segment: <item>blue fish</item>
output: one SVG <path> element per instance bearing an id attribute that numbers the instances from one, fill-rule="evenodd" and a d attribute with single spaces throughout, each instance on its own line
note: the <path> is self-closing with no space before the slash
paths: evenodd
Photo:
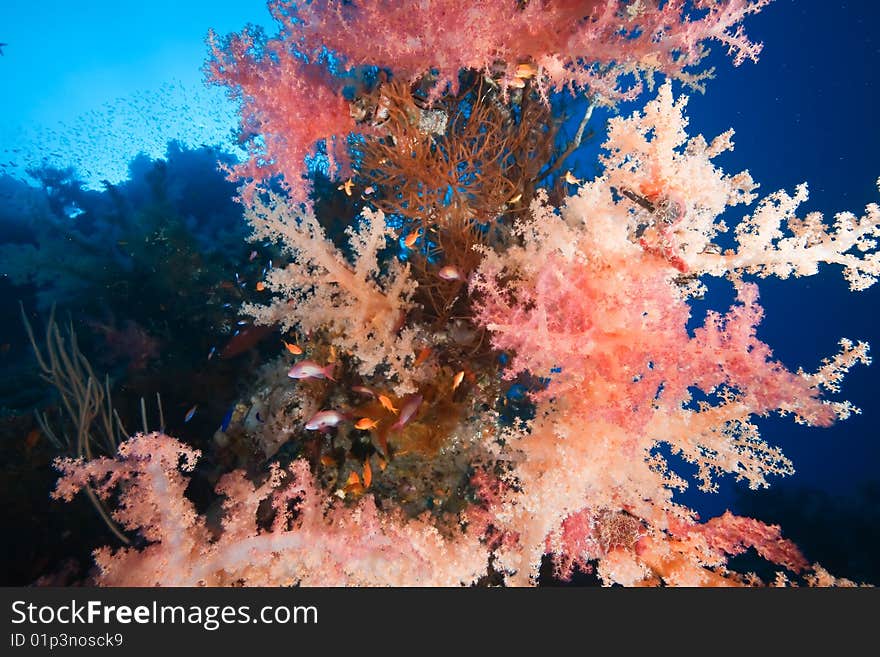
<path id="1" fill-rule="evenodd" d="M 196 413 L 197 407 L 199 405 L 194 405 L 186 414 L 184 420 L 185 423 L 187 423 L 193 418 Z"/>
<path id="2" fill-rule="evenodd" d="M 224 432 L 228 429 L 232 419 L 235 407 L 235 405 L 233 405 L 226 414 L 223 418 L 221 423 L 220 430 Z"/>
<path id="3" fill-rule="evenodd" d="M 212 358 L 216 351 L 216 347 L 214 346 L 212 346 L 209 352 L 207 359 L 210 360 Z"/>

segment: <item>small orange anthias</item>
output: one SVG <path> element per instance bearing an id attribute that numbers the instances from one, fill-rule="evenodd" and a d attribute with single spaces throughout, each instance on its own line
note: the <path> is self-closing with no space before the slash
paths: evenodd
<path id="1" fill-rule="evenodd" d="M 356 429 L 363 430 L 369 430 L 374 428 L 378 426 L 379 422 L 367 417 L 363 417 L 358 420 L 354 425 Z"/>

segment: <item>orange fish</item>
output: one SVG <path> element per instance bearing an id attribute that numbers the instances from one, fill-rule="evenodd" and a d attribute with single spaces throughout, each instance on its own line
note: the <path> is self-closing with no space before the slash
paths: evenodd
<path id="1" fill-rule="evenodd" d="M 369 430 L 374 428 L 378 426 L 379 422 L 368 417 L 363 417 L 357 421 L 354 425 L 356 429 L 363 430 Z"/>
<path id="2" fill-rule="evenodd" d="M 337 461 L 331 456 L 327 455 L 322 455 L 320 459 L 321 464 L 326 467 L 331 467 L 337 465 Z"/>
<path id="3" fill-rule="evenodd" d="M 387 410 L 392 413 L 397 413 L 398 409 L 394 407 L 392 401 L 387 396 L 383 395 L 379 395 L 378 398 L 382 406 Z"/>
<path id="4" fill-rule="evenodd" d="M 360 477 L 356 471 L 352 471 L 348 478 L 345 486 L 340 492 L 342 493 L 341 498 L 347 493 L 362 494 L 364 491 L 364 486 L 361 482 Z"/>
<path id="5" fill-rule="evenodd" d="M 264 283 L 262 281 L 258 281 L 255 286 L 257 291 L 264 291 L 266 287 Z"/>
<path id="6" fill-rule="evenodd" d="M 404 242 L 407 248 L 412 248 L 415 244 L 419 236 L 418 231 L 413 231 L 405 238 Z"/>
<path id="7" fill-rule="evenodd" d="M 421 349 L 414 362 L 414 367 L 417 367 L 423 363 L 428 359 L 432 352 L 432 348 L 429 347 L 425 347 Z"/>
<path id="8" fill-rule="evenodd" d="M 293 355 L 300 355 L 304 352 L 298 345 L 289 343 L 282 339 L 282 343 L 284 344 L 286 349 Z"/>
<path id="9" fill-rule="evenodd" d="M 452 391 L 455 391 L 459 386 L 464 378 L 465 372 L 462 370 L 456 374 L 453 380 Z"/>
<path id="10" fill-rule="evenodd" d="M 385 470 L 387 466 L 387 462 L 384 458 L 378 457 L 379 459 L 379 466 L 381 471 Z"/>
<path id="11" fill-rule="evenodd" d="M 343 190 L 347 196 L 352 196 L 352 189 L 355 185 L 350 177 L 346 182 L 338 186 L 337 190 Z"/>
<path id="12" fill-rule="evenodd" d="M 537 68 L 534 64 L 530 63 L 521 63 L 517 65 L 515 75 L 518 78 L 524 79 L 528 79 L 535 76 L 537 72 Z"/>
<path id="13" fill-rule="evenodd" d="M 370 464 L 369 459 L 367 459 L 364 464 L 363 473 L 363 484 L 365 488 L 369 488 L 371 484 L 372 478 L 372 472 Z"/>

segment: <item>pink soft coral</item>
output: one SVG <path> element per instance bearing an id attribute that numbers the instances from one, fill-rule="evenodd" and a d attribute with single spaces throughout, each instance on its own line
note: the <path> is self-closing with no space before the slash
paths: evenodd
<path id="1" fill-rule="evenodd" d="M 249 180 L 249 187 L 244 191 L 247 199 L 255 189 L 255 184 L 281 174 L 292 198 L 302 202 L 308 198 L 310 184 L 305 177 L 305 159 L 315 152 L 316 142 L 324 141 L 327 145 L 326 151 L 336 172 L 344 174 L 348 169 L 348 154 L 345 136 L 355 128 L 347 103 L 340 93 L 339 85 L 322 64 L 308 62 L 290 51 L 283 42 L 271 41 L 260 52 L 252 33 L 246 31 L 239 35 L 232 35 L 224 50 L 215 34 L 208 35 L 213 57 L 207 66 L 209 81 L 227 86 L 231 96 L 239 102 L 241 114 L 241 141 L 249 146 L 250 158 L 230 171 L 235 179 Z"/>
<path id="2" fill-rule="evenodd" d="M 704 57 L 703 41 L 716 40 L 727 46 L 737 64 L 757 57 L 761 47 L 748 41 L 739 25 L 746 15 L 759 11 L 770 0 L 703 0 L 695 4 L 698 11 L 689 11 L 682 0 L 660 3 L 653 0 L 538 0 L 524 3 L 513 0 L 432 0 L 404 4 L 390 0 L 350 3 L 335 1 L 324 3 L 273 2 L 276 14 L 291 34 L 301 35 L 301 43 L 313 53 L 326 46 L 342 54 L 353 64 L 370 64 L 386 67 L 414 79 L 433 67 L 441 80 L 456 86 L 458 71 L 466 67 L 492 73 L 501 66 L 512 80 L 518 63 L 534 61 L 553 87 L 592 87 L 614 99 L 622 95 L 617 82 L 623 72 L 660 72 L 695 83 L 699 78 L 691 69 Z"/>
<path id="3" fill-rule="evenodd" d="M 266 481 L 256 486 L 238 470 L 224 476 L 216 488 L 225 499 L 219 536 L 214 537 L 205 517 L 199 515 L 184 493 L 188 482 L 181 472 L 192 472 L 200 453 L 167 436 L 155 433 L 147 435 L 139 434 L 120 445 L 118 456 L 90 461 L 59 459 L 55 465 L 63 472 L 53 497 L 69 500 L 81 489 L 90 485 L 103 500 L 118 492 L 119 502 L 113 517 L 128 531 L 138 531 L 149 544 L 144 548 L 100 549 L 94 553 L 98 567 L 95 583 L 114 586 L 282 585 L 394 585 L 453 586 L 472 582 L 484 572 L 488 553 L 477 537 L 457 529 L 457 536 L 446 538 L 427 519 L 405 519 L 395 512 L 380 511 L 369 496 L 352 506 L 327 498 L 315 484 L 306 461 L 295 461 L 286 471 L 274 465 Z M 269 527 L 258 525 L 258 509 L 265 500 L 270 504 L 274 516 Z"/>
<path id="4" fill-rule="evenodd" d="M 686 139 L 683 101 L 675 101 L 667 84 L 643 113 L 612 122 L 603 174 L 585 185 L 558 210 L 539 197 L 532 207 L 532 217 L 517 222 L 515 246 L 484 250 L 483 261 L 471 281 L 477 319 L 490 333 L 493 346 L 512 355 L 505 375 L 512 378 L 523 371 L 546 380 L 546 388 L 533 392 L 537 418 L 517 437 L 506 441 L 518 465 L 509 476 L 514 491 L 496 509 L 499 527 L 520 539 L 515 549 L 500 549 L 498 563 L 516 573 L 514 581 L 524 583 L 535 573 L 546 548 L 556 554 L 563 574 L 574 564 L 600 558 L 600 575 L 613 582 L 615 571 L 634 576 L 647 562 L 626 562 L 619 551 L 599 550 L 593 533 L 598 513 L 616 519 L 621 512 L 638 520 L 656 562 L 684 559 L 683 548 L 670 538 L 671 521 L 693 523 L 692 511 L 673 502 L 672 491 L 687 483 L 668 469 L 660 445 L 695 465 L 702 490 L 713 490 L 716 476 L 730 472 L 753 487 L 765 486 L 769 476 L 793 473 L 791 462 L 761 439 L 751 418 L 775 412 L 794 415 L 798 421 L 822 427 L 854 411 L 847 403 L 822 400 L 822 388 L 835 392 L 841 373 L 857 362 L 868 362 L 866 344 L 842 341 L 842 352 L 812 374 L 789 371 L 755 335 L 762 314 L 756 285 L 743 282 L 738 265 L 726 270 L 738 297 L 727 313 L 708 312 L 702 326 L 690 332 L 690 296 L 701 291 L 696 275 L 720 251 L 711 240 L 725 228 L 719 217 L 726 207 L 750 200 L 754 185 L 747 175 L 728 176 L 713 166 L 710 159 L 730 146 L 730 132 L 708 145 L 702 138 Z M 740 230 L 739 251 L 727 261 L 751 262 L 748 272 L 777 257 L 764 239 L 747 240 L 749 230 L 772 222 L 765 216 Z M 829 239 L 831 248 L 813 249 L 809 242 L 790 241 L 786 258 L 802 263 L 798 273 L 815 271 L 802 264 L 815 258 L 837 263 L 837 248 L 848 250 L 850 242 Z M 698 583 L 702 566 L 695 561 L 697 570 L 669 570 L 670 578 L 681 583 Z M 851 270 L 872 271 L 875 256 L 871 253 L 844 263 Z M 864 235 L 877 229 L 876 211 L 870 210 L 860 229 Z M 744 544 L 755 524 L 735 526 Z M 618 565 L 601 566 L 606 557 Z M 656 243 L 645 240 L 653 229 Z M 876 245 L 864 241 L 865 252 Z"/>

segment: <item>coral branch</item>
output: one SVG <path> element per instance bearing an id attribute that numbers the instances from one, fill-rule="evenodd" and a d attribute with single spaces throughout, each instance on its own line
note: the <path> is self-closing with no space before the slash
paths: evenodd
<path id="1" fill-rule="evenodd" d="M 351 507 L 327 499 L 313 481 L 307 463 L 296 460 L 286 471 L 275 465 L 266 482 L 255 486 L 239 471 L 228 474 L 219 483 L 216 491 L 226 497 L 220 537 L 212 539 L 206 518 L 198 515 L 184 493 L 188 482 L 181 472 L 192 472 L 199 454 L 170 437 L 156 433 L 136 436 L 121 445 L 117 458 L 92 461 L 66 459 L 55 462 L 63 474 L 53 496 L 69 500 L 81 488 L 92 484 L 104 500 L 116 491 L 121 502 L 114 516 L 126 529 L 139 531 L 149 544 L 141 550 L 126 548 L 114 552 L 106 548 L 96 551 L 97 584 L 120 586 L 177 586 L 246 584 L 256 586 L 311 585 L 334 586 L 454 586 L 472 582 L 485 571 L 488 554 L 477 538 L 458 529 L 456 536 L 445 537 L 426 519 L 405 520 L 401 515 L 378 510 L 370 497 Z M 263 529 L 258 522 L 258 508 L 267 499 L 275 515 L 270 529 Z"/>
<path id="2" fill-rule="evenodd" d="M 254 229 L 252 240 L 280 240 L 293 257 L 288 267 L 271 270 L 266 279 L 267 286 L 282 296 L 269 306 L 245 305 L 243 311 L 251 314 L 262 324 L 280 323 L 284 330 L 296 326 L 305 333 L 327 328 L 333 342 L 344 350 L 356 354 L 361 374 L 369 375 L 382 365 L 387 365 L 394 376 L 401 392 L 412 391 L 404 365 L 413 352 L 414 329 L 399 330 L 416 285 L 409 277 L 409 267 L 395 261 L 382 274 L 378 254 L 386 245 L 386 238 L 394 234 L 386 225 L 383 213 L 364 210 L 360 229 L 347 229 L 355 262 L 350 263 L 325 235 L 311 208 L 301 210 L 292 202 L 276 194 L 269 194 L 267 202 L 255 197 L 245 214 Z"/>

